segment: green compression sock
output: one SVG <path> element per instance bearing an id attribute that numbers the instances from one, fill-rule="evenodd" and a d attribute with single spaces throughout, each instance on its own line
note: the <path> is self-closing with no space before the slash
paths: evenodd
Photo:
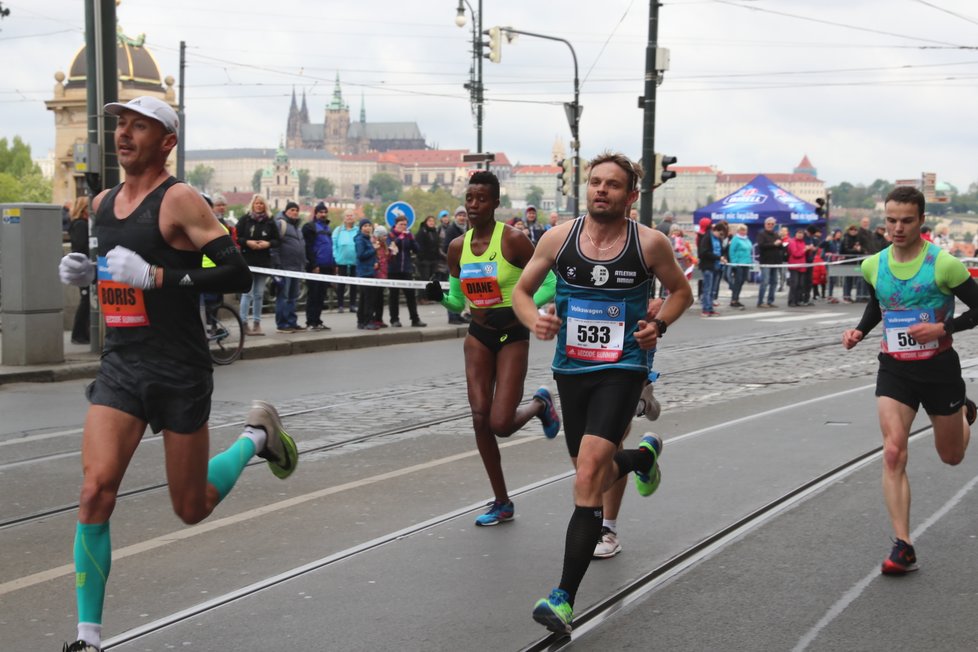
<path id="1" fill-rule="evenodd" d="M 76 591 L 79 622 L 101 624 L 106 582 L 111 566 L 111 544 L 109 523 L 95 524 L 84 524 L 79 522 L 76 526 L 76 533 L 74 545 L 74 557 L 76 572 Z"/>
<path id="2" fill-rule="evenodd" d="M 221 501 L 225 498 L 232 488 L 248 462 L 255 454 L 255 444 L 248 437 L 241 437 L 225 451 L 215 456 L 209 461 L 207 479 L 217 490 Z"/>

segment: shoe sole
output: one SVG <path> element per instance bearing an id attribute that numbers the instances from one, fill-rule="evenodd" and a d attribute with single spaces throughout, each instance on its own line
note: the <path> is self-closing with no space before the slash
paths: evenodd
<path id="1" fill-rule="evenodd" d="M 608 553 L 593 553 L 592 557 L 595 559 L 606 559 L 614 557 L 623 550 L 619 544 L 612 552 Z"/>
<path id="2" fill-rule="evenodd" d="M 549 606 L 544 600 L 543 604 L 539 604 L 535 607 L 532 615 L 534 620 L 545 627 L 550 631 L 559 634 L 570 635 L 572 631 L 572 624 L 565 623 Z"/>
<path id="3" fill-rule="evenodd" d="M 881 574 L 892 576 L 901 576 L 919 570 L 919 566 L 915 563 L 907 566 L 902 566 L 890 563 L 889 560 L 885 560 L 882 565 L 881 570 Z"/>
<path id="4" fill-rule="evenodd" d="M 658 458 L 664 449 L 664 442 L 659 438 L 659 451 L 657 454 L 654 449 L 655 448 L 643 439 L 639 446 L 652 452 L 654 459 L 653 466 L 650 471 L 655 477 L 648 482 L 642 481 L 638 473 L 635 473 L 635 482 L 638 493 L 643 497 L 648 497 L 654 494 L 660 486 L 662 475 Z M 650 484 L 651 488 L 646 487 Z"/>
<path id="5" fill-rule="evenodd" d="M 279 439 L 283 445 L 286 461 L 294 460 L 290 467 L 283 466 L 270 460 L 266 461 L 273 474 L 280 479 L 284 479 L 290 476 L 296 469 L 298 462 L 298 454 L 297 447 L 293 438 L 285 431 L 275 407 L 265 401 L 255 400 L 252 405 L 262 408 L 270 414 L 275 425 Z M 266 436 L 272 436 L 272 433 L 266 433 Z"/>
<path id="6" fill-rule="evenodd" d="M 490 527 L 498 525 L 505 522 L 509 522 L 514 520 L 514 515 L 510 515 L 512 516 L 502 518 L 498 518 L 491 522 L 481 522 L 477 519 L 475 522 L 475 525 L 481 527 Z"/>

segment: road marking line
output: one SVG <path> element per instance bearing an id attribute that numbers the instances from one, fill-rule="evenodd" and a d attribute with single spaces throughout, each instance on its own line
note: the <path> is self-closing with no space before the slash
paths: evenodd
<path id="1" fill-rule="evenodd" d="M 473 450 L 371 477 L 323 489 L 204 523 L 166 534 L 113 551 L 113 562 L 153 550 L 176 542 L 185 540 L 223 528 L 332 495 L 451 463 L 478 455 L 478 450 Z M 70 575 L 75 572 L 74 564 L 68 564 L 36 573 L 0 584 L 0 596 L 35 585 Z M 528 436 L 498 444 L 503 448 L 541 441 L 540 437 Z"/>
<path id="2" fill-rule="evenodd" d="M 834 619 L 843 613 L 854 601 L 858 599 L 873 580 L 882 575 L 877 565 L 869 574 L 854 584 L 798 642 L 792 652 L 803 652 Z M 978 483 L 978 475 L 976 475 L 939 509 L 935 512 L 923 523 L 911 533 L 911 540 L 915 541 L 959 503 Z"/>

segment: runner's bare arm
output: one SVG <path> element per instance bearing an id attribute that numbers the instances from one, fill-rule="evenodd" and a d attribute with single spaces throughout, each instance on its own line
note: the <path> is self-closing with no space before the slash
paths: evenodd
<path id="1" fill-rule="evenodd" d="M 161 205 L 160 227 L 164 237 L 171 246 L 185 250 L 199 250 L 215 263 L 215 267 L 184 269 L 158 267 L 155 271 L 156 287 L 183 287 L 194 291 L 239 292 L 245 291 L 251 287 L 251 274 L 241 254 L 227 232 L 214 216 L 207 204 L 197 192 L 185 184 L 177 184 L 167 192 Z"/>
<path id="2" fill-rule="evenodd" d="M 559 330 L 562 321 L 554 314 L 553 306 L 542 315 L 538 310 L 533 296 L 553 266 L 559 249 L 571 228 L 572 223 L 568 222 L 546 232 L 540 240 L 531 258 L 525 267 L 513 292 L 513 308 L 521 322 L 531 330 L 540 340 L 552 339 Z"/>

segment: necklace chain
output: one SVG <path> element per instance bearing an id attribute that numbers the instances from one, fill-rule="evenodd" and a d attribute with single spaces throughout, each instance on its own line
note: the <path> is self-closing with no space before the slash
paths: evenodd
<path id="1" fill-rule="evenodd" d="M 620 239 L 623 233 L 624 232 L 620 232 L 613 242 L 605 248 L 598 247 L 590 235 L 585 223 L 583 230 L 588 239 L 591 244 L 597 251 L 602 252 L 606 251 L 614 247 Z M 627 231 L 627 224 L 626 229 Z"/>

